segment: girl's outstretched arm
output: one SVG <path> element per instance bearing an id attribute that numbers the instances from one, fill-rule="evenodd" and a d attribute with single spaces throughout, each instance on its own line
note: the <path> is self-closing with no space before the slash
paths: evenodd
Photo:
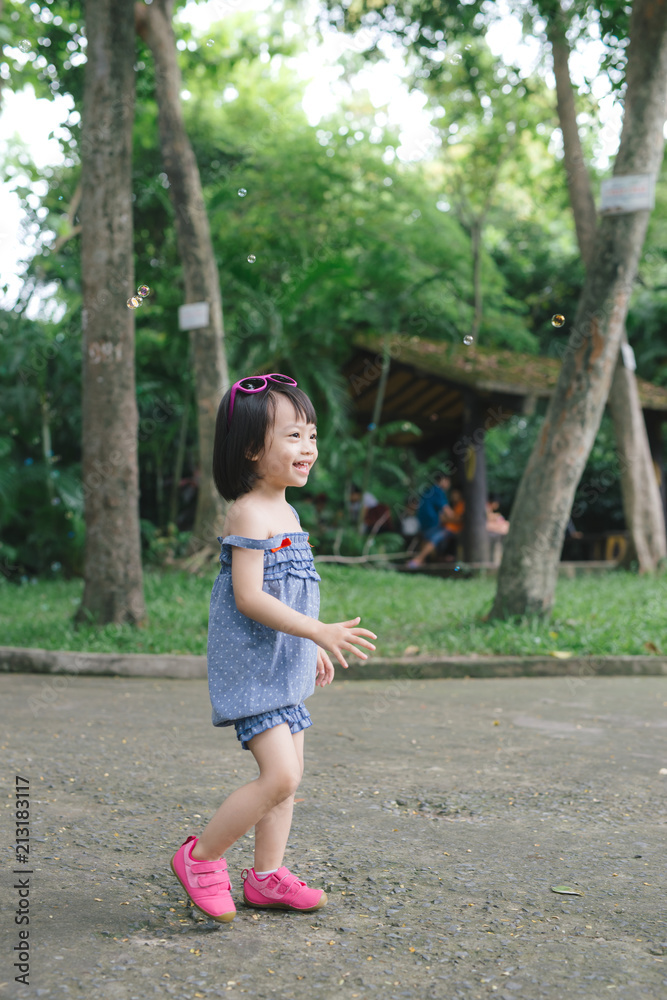
<path id="1" fill-rule="evenodd" d="M 354 644 L 373 650 L 375 646 L 364 637 L 377 638 L 375 634 L 358 626 L 360 618 L 338 623 L 326 624 L 299 612 L 263 591 L 263 550 L 249 549 L 234 546 L 232 557 L 232 582 L 236 605 L 241 613 L 273 629 L 313 640 L 319 646 L 332 651 L 342 666 L 348 667 L 343 655 L 343 650 L 351 651 L 361 659 L 367 659 L 367 655 L 356 648 Z"/>

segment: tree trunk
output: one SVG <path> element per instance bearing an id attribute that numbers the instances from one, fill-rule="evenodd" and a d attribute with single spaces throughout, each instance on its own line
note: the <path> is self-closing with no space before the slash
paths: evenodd
<path id="1" fill-rule="evenodd" d="M 637 561 L 640 572 L 654 571 L 667 552 L 664 511 L 660 489 L 650 450 L 647 430 L 639 399 L 636 380 L 632 371 L 624 366 L 622 356 L 619 352 L 609 399 L 614 424 L 620 464 L 620 478 L 624 509 L 630 536 L 630 543 L 624 563 L 629 565 L 633 560 Z"/>
<path id="2" fill-rule="evenodd" d="M 558 562 L 575 490 L 594 441 L 609 392 L 639 258 L 649 220 L 649 210 L 604 217 L 598 225 L 592 255 L 568 347 L 543 426 L 524 473 L 511 514 L 511 524 L 499 573 L 498 588 L 491 617 L 550 613 L 553 604 Z M 635 0 L 631 15 L 623 131 L 614 170 L 615 176 L 638 173 L 657 175 L 662 161 L 667 88 L 667 0 Z"/>
<path id="3" fill-rule="evenodd" d="M 483 223 L 481 217 L 473 218 L 470 230 L 473 260 L 472 276 L 473 280 L 473 321 L 471 326 L 470 335 L 476 345 L 481 326 L 483 313 L 483 303 L 481 273 L 481 256 Z"/>
<path id="4" fill-rule="evenodd" d="M 473 393 L 466 393 L 464 397 L 464 440 L 468 446 L 463 460 L 464 478 L 463 488 L 465 504 L 463 531 L 464 558 L 466 562 L 488 562 L 490 558 L 490 541 L 488 532 L 486 511 L 487 491 L 486 463 L 484 441 L 485 433 L 484 422 L 480 407 Z"/>
<path id="5" fill-rule="evenodd" d="M 86 535 L 83 599 L 75 619 L 80 622 L 139 623 L 145 616 L 143 593 L 138 504 L 137 412 L 135 388 L 134 317 L 125 300 L 134 292 L 131 162 L 135 88 L 133 3 L 129 0 L 88 0 L 86 7 L 87 60 L 84 81 L 84 100 L 81 143 L 82 175 L 82 316 L 83 336 L 82 471 Z"/>
<path id="6" fill-rule="evenodd" d="M 574 94 L 569 69 L 569 46 L 565 34 L 564 15 L 558 3 L 559 13 L 550 19 L 548 26 L 548 36 L 552 49 L 556 90 L 558 118 L 563 140 L 564 158 L 570 201 L 573 213 L 578 244 L 585 265 L 591 260 L 597 223 L 595 204 L 578 131 Z"/>
<path id="7" fill-rule="evenodd" d="M 620 351 L 607 403 L 614 423 L 625 517 L 630 536 L 629 557 L 636 559 L 642 572 L 653 571 L 667 554 L 664 513 L 658 486 L 652 465 L 648 437 L 640 402 L 634 372 L 625 367 Z M 548 35 L 552 47 L 556 84 L 558 117 L 563 138 L 565 166 L 578 243 L 582 258 L 587 267 L 591 259 L 597 220 L 590 180 L 585 164 L 577 125 L 574 93 L 569 72 L 569 47 L 565 32 L 565 15 L 559 3 L 555 15 L 551 5 L 541 4 L 542 13 L 549 18 Z M 624 329 L 621 343 L 628 343 Z"/>
<path id="8" fill-rule="evenodd" d="M 172 23 L 174 0 L 155 0 L 149 7 L 141 2 L 135 5 L 137 31 L 150 47 L 154 58 L 161 148 L 165 168 L 169 181 L 169 193 L 174 208 L 179 251 L 183 266 L 186 302 L 208 302 L 210 319 L 208 327 L 191 331 L 191 346 L 196 382 L 199 455 L 199 484 L 196 513 L 191 542 L 192 551 L 214 543 L 220 532 L 226 505 L 215 489 L 212 474 L 213 441 L 216 415 L 220 400 L 229 385 L 227 365 L 223 349 L 223 318 L 219 279 L 197 163 L 184 125 L 179 96 L 182 84 Z"/>
<path id="9" fill-rule="evenodd" d="M 362 494 L 357 524 L 357 530 L 361 534 L 363 530 L 364 518 L 364 495 L 370 488 L 371 476 L 377 432 L 381 417 L 386 387 L 391 364 L 390 345 L 390 333 L 385 333 L 383 344 L 383 354 L 382 367 L 372 415 L 371 424 L 367 446 L 367 451 L 361 487 Z"/>

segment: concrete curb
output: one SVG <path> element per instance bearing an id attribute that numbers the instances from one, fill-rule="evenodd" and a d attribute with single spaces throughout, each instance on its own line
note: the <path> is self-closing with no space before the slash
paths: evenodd
<path id="1" fill-rule="evenodd" d="M 366 664 L 352 662 L 346 671 L 339 667 L 336 673 L 337 679 L 368 680 L 399 678 L 415 679 L 468 677 L 485 678 L 497 677 L 622 675 L 641 676 L 667 676 L 667 656 L 579 656 L 564 660 L 549 656 L 423 656 L 376 658 Z M 188 679 L 206 679 L 206 656 L 155 654 L 110 654 L 11 647 L 0 647 L 0 673 L 70 674 Z"/>

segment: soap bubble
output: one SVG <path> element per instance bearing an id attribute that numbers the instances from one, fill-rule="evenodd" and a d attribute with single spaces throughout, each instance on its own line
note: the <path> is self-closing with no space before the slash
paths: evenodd
<path id="1" fill-rule="evenodd" d="M 51 505 L 56 506 L 60 504 L 61 502 L 60 498 L 56 497 L 51 500 Z"/>
<path id="2" fill-rule="evenodd" d="M 26 53 L 31 52 L 31 45 L 29 40 L 23 39 L 18 43 L 18 47 L 21 52 Z"/>
<path id="3" fill-rule="evenodd" d="M 212 39 L 208 39 L 206 43 L 207 47 L 212 47 L 214 44 L 214 40 Z"/>
<path id="4" fill-rule="evenodd" d="M 243 188 L 239 188 L 237 194 L 238 192 L 238 196 L 242 198 L 246 196 L 247 194 L 247 189 Z"/>
<path id="5" fill-rule="evenodd" d="M 372 431 L 376 429 L 376 423 L 372 422 L 367 425 L 367 429 L 370 431 Z"/>
<path id="6" fill-rule="evenodd" d="M 147 297 L 150 293 L 150 287 L 146 285 L 140 285 L 137 289 L 137 294 L 142 298 Z"/>
<path id="7" fill-rule="evenodd" d="M 563 326 L 565 322 L 565 317 L 560 314 L 556 314 L 552 316 L 551 322 L 553 327 L 559 328 Z"/>
<path id="8" fill-rule="evenodd" d="M 454 566 L 454 572 L 460 572 L 461 568 L 458 564 Z"/>
<path id="9" fill-rule="evenodd" d="M 253 254 L 249 254 L 247 258 L 248 262 L 253 264 L 256 260 L 256 256 Z"/>
<path id="10" fill-rule="evenodd" d="M 53 562 L 51 565 L 51 570 L 54 572 L 58 572 L 61 568 L 61 563 L 59 562 Z"/>
<path id="11" fill-rule="evenodd" d="M 139 307 L 142 303 L 142 298 L 134 296 L 127 300 L 127 306 L 131 309 L 135 309 Z"/>
<path id="12" fill-rule="evenodd" d="M 474 339 L 471 335 L 467 335 L 463 337 L 463 341 L 464 345 L 469 346 L 470 346 L 474 343 Z"/>

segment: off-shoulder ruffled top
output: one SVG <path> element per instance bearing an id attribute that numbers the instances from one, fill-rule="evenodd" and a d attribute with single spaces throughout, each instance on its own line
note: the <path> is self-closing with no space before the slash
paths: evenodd
<path id="1" fill-rule="evenodd" d="M 211 698 L 213 726 L 227 726 L 239 719 L 300 703 L 314 692 L 317 655 L 317 645 L 311 640 L 274 630 L 242 614 L 236 607 L 231 572 L 233 546 L 264 550 L 264 591 L 303 614 L 316 619 L 319 615 L 319 575 L 315 568 L 307 532 L 297 531 L 279 534 L 267 539 L 253 539 L 235 535 L 221 536 L 220 572 L 213 585 L 210 607 L 207 651 L 209 692 Z"/>

